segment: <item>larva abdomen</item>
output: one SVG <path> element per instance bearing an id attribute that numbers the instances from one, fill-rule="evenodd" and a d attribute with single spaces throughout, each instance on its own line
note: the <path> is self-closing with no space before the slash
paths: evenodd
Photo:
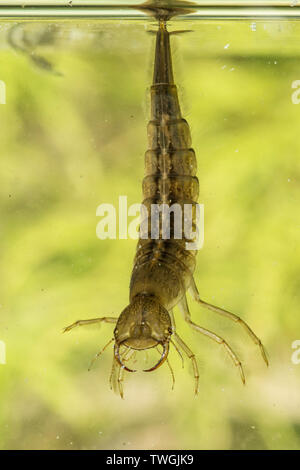
<path id="1" fill-rule="evenodd" d="M 196 224 L 196 206 L 199 190 L 199 184 L 196 175 L 197 165 L 195 153 L 191 146 L 191 136 L 188 124 L 181 114 L 177 92 L 173 79 L 169 40 L 169 34 L 164 26 L 157 32 L 156 47 L 156 53 L 153 83 L 151 90 L 151 118 L 147 127 L 148 142 L 149 148 L 145 154 L 145 174 L 142 185 L 143 195 L 143 204 L 147 211 L 146 219 L 142 223 L 147 222 L 146 227 L 143 231 L 144 238 L 140 239 L 136 253 L 130 287 L 130 299 L 141 293 L 145 293 L 156 296 L 164 307 L 168 309 L 177 303 L 189 286 L 195 267 L 195 251 L 186 250 L 186 242 L 191 240 L 184 231 L 185 205 L 189 205 L 191 209 L 191 227 L 195 234 Z M 174 209 L 165 225 L 160 215 L 157 231 L 153 230 L 152 208 L 154 204 L 162 207 L 162 203 L 170 209 L 175 205 L 182 211 L 178 214 Z"/>
<path id="2" fill-rule="evenodd" d="M 171 175 L 186 175 L 195 176 L 197 169 L 197 162 L 194 150 L 190 148 L 188 149 L 177 149 L 165 154 L 162 153 L 160 148 L 154 150 L 150 149 L 145 154 L 145 176 L 157 174 L 161 173 L 164 169 Z"/>
<path id="3" fill-rule="evenodd" d="M 197 178 L 189 175 L 180 175 L 155 173 L 157 174 L 146 176 L 143 181 L 143 194 L 145 199 L 153 198 L 157 195 L 160 200 L 170 204 L 185 200 L 196 201 L 198 197 L 199 187 Z"/>
<path id="4" fill-rule="evenodd" d="M 188 149 L 191 145 L 191 139 L 189 127 L 187 122 L 183 119 L 171 119 L 168 114 L 164 112 L 161 121 L 150 121 L 147 126 L 149 147 L 151 149 L 156 149 L 158 148 L 166 150 L 170 148 L 179 149 Z"/>

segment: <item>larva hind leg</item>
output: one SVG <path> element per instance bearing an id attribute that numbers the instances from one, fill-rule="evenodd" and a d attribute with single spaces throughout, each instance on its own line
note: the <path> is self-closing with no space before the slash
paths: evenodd
<path id="1" fill-rule="evenodd" d="M 228 318 L 233 321 L 240 324 L 244 328 L 255 344 L 259 346 L 261 354 L 267 366 L 269 365 L 265 349 L 261 341 L 255 334 L 245 321 L 238 316 L 234 314 L 219 307 L 213 305 L 206 302 L 201 299 L 195 282 L 193 278 L 191 284 L 189 291 L 194 299 L 195 300 L 206 308 Z"/>
<path id="2" fill-rule="evenodd" d="M 186 298 L 185 294 L 181 300 L 178 305 L 183 314 L 185 320 L 191 327 L 197 331 L 213 340 L 224 347 L 226 351 L 234 363 L 236 367 L 238 367 L 243 384 L 245 384 L 245 378 L 242 365 L 240 361 L 237 356 L 231 348 L 223 338 L 208 330 L 200 326 L 192 321 L 191 318 Z"/>
<path id="3" fill-rule="evenodd" d="M 79 320 L 68 326 L 63 329 L 63 333 L 67 332 L 76 327 L 81 326 L 89 325 L 102 322 L 109 323 L 116 323 L 118 319 L 117 317 L 102 317 L 98 318 L 83 320 Z"/>

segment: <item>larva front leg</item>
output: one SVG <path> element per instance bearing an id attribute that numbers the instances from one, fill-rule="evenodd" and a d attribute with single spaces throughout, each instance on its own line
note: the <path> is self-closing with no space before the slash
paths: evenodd
<path id="1" fill-rule="evenodd" d="M 84 326 L 102 322 L 109 323 L 116 323 L 118 319 L 117 317 L 102 317 L 98 318 L 83 320 L 79 320 L 68 326 L 63 329 L 63 333 L 67 332 L 76 327 L 80 326 Z"/>
<path id="2" fill-rule="evenodd" d="M 201 299 L 195 282 L 193 278 L 192 279 L 191 285 L 189 290 L 193 298 L 204 307 L 221 315 L 226 317 L 235 322 L 240 324 L 244 328 L 255 344 L 259 346 L 263 359 L 268 367 L 269 365 L 265 349 L 261 341 L 255 334 L 245 321 L 238 316 L 234 314 L 219 307 L 213 305 L 206 302 Z"/>

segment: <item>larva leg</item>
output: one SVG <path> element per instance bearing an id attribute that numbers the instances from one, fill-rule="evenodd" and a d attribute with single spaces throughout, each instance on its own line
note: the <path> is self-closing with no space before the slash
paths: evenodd
<path id="1" fill-rule="evenodd" d="M 114 356 L 113 355 L 113 359 L 111 371 L 109 382 L 110 386 L 110 389 L 114 391 L 114 393 L 118 394 L 117 385 L 119 374 L 120 368 L 120 366 L 117 362 Z"/>
<path id="2" fill-rule="evenodd" d="M 184 359 L 182 354 L 181 353 L 181 352 L 177 346 L 175 342 L 172 341 L 172 338 L 170 341 L 171 343 L 174 347 L 181 359 L 182 363 L 182 368 L 184 368 Z"/>
<path id="3" fill-rule="evenodd" d="M 116 323 L 118 319 L 117 317 L 101 317 L 99 318 L 90 319 L 84 320 L 79 320 L 68 326 L 63 329 L 63 333 L 67 332 L 76 327 L 80 326 L 91 325 L 91 324 L 103 322 L 108 323 Z"/>
<path id="4" fill-rule="evenodd" d="M 114 340 L 114 338 L 112 338 L 102 349 L 100 352 L 98 352 L 92 360 L 90 365 L 88 369 L 90 371 L 94 363 L 98 358 L 105 350 Z"/>
<path id="5" fill-rule="evenodd" d="M 194 323 L 191 319 L 186 297 L 185 295 L 181 300 L 178 305 L 184 316 L 185 321 L 194 329 L 199 332 L 213 340 L 224 347 L 226 351 L 229 355 L 234 363 L 236 367 L 238 367 L 243 384 L 245 384 L 245 378 L 241 362 L 238 358 L 234 352 L 224 339 L 220 337 L 214 333 Z"/>
<path id="6" fill-rule="evenodd" d="M 192 282 L 190 288 L 190 292 L 193 298 L 204 307 L 221 315 L 226 317 L 235 322 L 240 324 L 244 328 L 255 344 L 259 346 L 261 354 L 267 366 L 269 365 L 265 349 L 261 341 L 255 334 L 245 321 L 244 321 L 238 316 L 234 314 L 219 307 L 213 305 L 206 302 L 201 299 L 195 282 L 192 277 Z"/>
<path id="7" fill-rule="evenodd" d="M 172 328 L 173 333 L 176 333 L 176 327 L 174 314 L 172 308 L 169 312 L 171 320 Z M 183 355 L 182 355 L 180 350 L 177 346 L 175 342 L 172 341 L 172 338 L 170 341 L 171 343 L 174 347 L 181 359 L 182 363 L 182 368 L 184 368 L 184 360 Z"/>
<path id="8" fill-rule="evenodd" d="M 167 357 L 166 361 L 170 371 L 172 378 L 172 390 L 174 390 L 175 383 L 175 379 L 174 372 L 168 359 Z M 156 350 L 160 356 L 161 356 L 161 355 L 160 351 L 156 348 Z"/>
<path id="9" fill-rule="evenodd" d="M 119 369 L 118 378 L 117 380 L 119 393 L 121 398 L 124 399 L 124 390 L 123 386 L 124 376 L 124 369 L 120 367 Z"/>
<path id="10" fill-rule="evenodd" d="M 170 363 L 168 359 L 166 361 L 170 371 L 172 378 L 172 390 L 174 390 L 175 384 L 175 379 L 174 372 Z"/>
<path id="11" fill-rule="evenodd" d="M 118 387 L 119 393 L 122 399 L 124 399 L 124 390 L 123 386 L 124 378 L 125 371 L 124 368 L 119 367 L 118 378 L 117 383 L 118 381 Z M 123 355 L 122 360 L 123 363 L 130 360 L 135 355 L 136 351 L 131 349 L 127 349 Z"/>
<path id="12" fill-rule="evenodd" d="M 120 371 L 121 367 L 120 366 L 117 362 L 114 356 L 113 355 L 113 359 L 111 371 L 109 382 L 111 390 L 112 390 L 117 394 L 119 393 L 121 396 L 122 399 L 122 395 L 120 393 L 118 381 L 119 381 Z"/>
<path id="13" fill-rule="evenodd" d="M 116 394 L 120 394 L 121 398 L 123 398 L 122 394 L 120 390 L 119 382 L 120 380 L 121 368 L 113 355 L 113 359 L 111 371 L 109 382 L 111 390 L 113 390 Z M 131 350 L 130 349 L 126 349 L 121 352 L 122 359 L 125 363 L 127 359 L 128 360 L 127 356 Z"/>
<path id="14" fill-rule="evenodd" d="M 179 336 L 176 332 L 173 333 L 174 337 L 174 338 L 177 342 L 178 346 L 182 348 L 182 349 L 188 357 L 192 362 L 194 375 L 195 383 L 195 395 L 199 394 L 198 393 L 199 383 L 199 374 L 197 362 L 194 354 L 186 344 Z"/>
<path id="15" fill-rule="evenodd" d="M 199 394 L 198 393 L 199 381 L 199 374 L 197 362 L 194 354 L 190 349 L 184 342 L 176 332 L 176 327 L 175 320 L 173 312 L 173 310 L 170 310 L 170 314 L 173 332 L 174 339 L 177 343 L 179 347 L 179 349 L 175 343 L 175 342 L 171 341 L 175 348 L 178 352 L 183 360 L 182 356 L 179 350 L 180 347 L 192 362 L 195 382 L 195 395 Z"/>

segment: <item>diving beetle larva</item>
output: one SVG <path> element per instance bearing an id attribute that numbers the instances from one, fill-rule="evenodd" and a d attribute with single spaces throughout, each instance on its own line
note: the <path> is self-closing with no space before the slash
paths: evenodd
<path id="1" fill-rule="evenodd" d="M 119 317 L 104 317 L 78 321 L 65 328 L 65 332 L 75 327 L 102 322 L 115 324 L 114 336 L 100 353 L 96 354 L 95 360 L 105 348 L 114 343 L 113 365 L 110 384 L 117 388 L 123 398 L 123 371 L 136 372 L 125 364 L 139 351 L 162 346 L 159 362 L 144 371 L 149 372 L 156 370 L 166 361 L 170 368 L 174 382 L 173 372 L 168 361 L 168 356 L 170 345 L 174 346 L 180 355 L 185 354 L 192 362 L 195 381 L 195 393 L 198 392 L 199 373 L 195 355 L 178 334 L 176 330 L 173 308 L 178 305 L 186 321 L 192 328 L 216 342 L 224 348 L 239 371 L 243 384 L 245 379 L 241 362 L 230 346 L 223 338 L 193 322 L 189 310 L 186 296 L 187 290 L 200 305 L 241 325 L 260 349 L 264 361 L 269 365 L 264 348 L 260 340 L 243 320 L 234 314 L 204 301 L 200 297 L 193 277 L 196 261 L 196 250 L 187 250 L 185 233 L 180 240 L 174 236 L 175 229 L 174 218 L 170 220 L 170 239 L 163 238 L 161 228 L 157 238 L 139 238 L 130 284 L 130 303 L 122 312 Z M 173 76 L 170 42 L 170 34 L 167 29 L 167 18 L 160 15 L 156 41 L 153 81 L 151 88 L 151 118 L 147 128 L 149 147 L 145 155 L 145 176 L 143 182 L 143 205 L 148 208 L 153 204 L 166 204 L 170 207 L 175 203 L 180 205 L 189 204 L 194 207 L 198 198 L 199 186 L 196 174 L 196 160 L 195 153 L 191 146 L 191 138 L 188 124 L 181 114 L 177 91 Z M 193 211 L 193 223 L 195 226 L 195 211 Z"/>

